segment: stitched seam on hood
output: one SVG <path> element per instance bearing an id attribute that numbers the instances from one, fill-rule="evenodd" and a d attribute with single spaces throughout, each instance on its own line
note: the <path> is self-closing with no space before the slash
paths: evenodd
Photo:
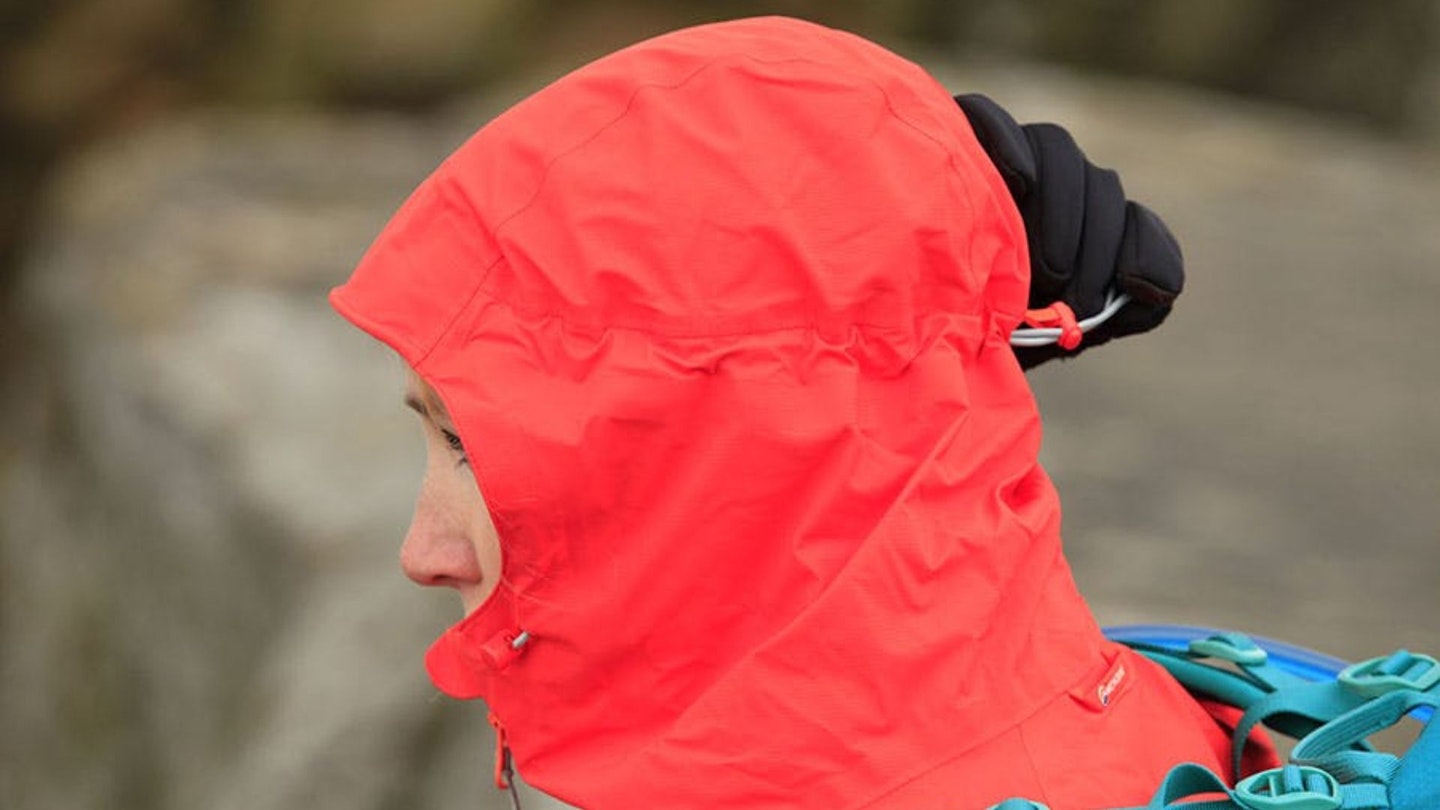
<path id="1" fill-rule="evenodd" d="M 428 348 L 412 363 L 418 370 L 451 334 L 464 314 L 469 311 L 476 300 L 484 290 L 483 279 L 503 260 L 503 256 L 499 256 L 481 271 L 481 282 L 476 284 L 472 290 L 467 294 L 462 304 L 458 306 L 442 328 L 438 330 L 437 335 Z"/>
<path id="2" fill-rule="evenodd" d="M 474 292 L 447 327 L 446 332 L 453 328 L 453 322 L 470 307 L 474 297 L 483 291 L 489 301 L 510 310 L 520 320 L 554 321 L 573 334 L 598 340 L 610 333 L 631 333 L 662 340 L 719 340 L 763 336 L 791 332 L 820 335 L 829 344 L 844 342 L 828 338 L 834 335 L 813 322 L 789 323 L 767 328 L 742 329 L 713 332 L 670 332 L 649 327 L 626 324 L 598 325 L 573 321 L 553 311 L 535 312 L 528 311 L 482 287 Z M 851 321 L 843 325 L 845 330 L 858 329 L 877 334 L 888 334 L 903 337 L 919 337 L 922 333 L 906 325 L 872 323 L 867 321 Z M 938 309 L 926 310 L 916 315 L 939 315 L 984 321 L 988 309 L 980 311 L 969 311 Z"/>

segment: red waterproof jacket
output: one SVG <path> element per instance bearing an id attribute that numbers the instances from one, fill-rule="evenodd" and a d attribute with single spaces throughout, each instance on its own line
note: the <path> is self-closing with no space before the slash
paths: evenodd
<path id="1" fill-rule="evenodd" d="M 1027 303 L 1027 243 L 1008 192 L 947 92 L 916 66 L 865 40 L 795 20 L 766 18 L 685 29 L 615 53 L 561 79 L 485 126 L 415 191 L 332 301 L 345 316 L 398 351 L 441 396 L 462 436 L 503 546 L 503 581 L 491 599 L 437 641 L 427 661 L 437 686 L 457 698 L 484 697 L 507 733 L 518 769 L 532 785 L 582 808 L 980 809 L 1019 794 L 1064 810 L 1144 802 L 1170 765 L 1189 759 L 1220 770 L 1224 737 L 1186 694 L 1153 665 L 1103 640 L 1061 554 L 1058 498 L 1037 461 L 1041 427 L 1027 383 L 1007 342 Z"/>

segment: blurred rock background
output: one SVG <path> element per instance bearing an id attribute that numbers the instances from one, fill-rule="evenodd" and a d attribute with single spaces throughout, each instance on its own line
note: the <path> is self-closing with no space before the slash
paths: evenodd
<path id="1" fill-rule="evenodd" d="M 0 808 L 266 809 L 504 807 L 488 783 L 490 750 L 481 708 L 436 700 L 418 665 L 424 647 L 456 614 L 451 600 L 410 587 L 393 561 L 420 471 L 418 431 L 399 406 L 400 365 L 330 314 L 323 301 L 413 185 L 483 120 L 553 75 L 634 39 L 689 23 L 764 12 L 791 13 L 868 34 L 930 67 L 952 89 L 988 91 L 1024 120 L 1056 119 L 1175 226 L 1188 250 L 1191 285 L 1166 329 L 1034 374 L 1048 426 L 1046 459 L 1067 501 L 1067 543 L 1083 585 L 1105 622 L 1166 621 L 1234 626 L 1358 658 L 1403 645 L 1440 651 L 1440 389 L 1433 323 L 1440 280 L 1440 1 L 1322 0 L 952 0 L 747 2 L 552 0 L 59 0 L 0 7 Z"/>

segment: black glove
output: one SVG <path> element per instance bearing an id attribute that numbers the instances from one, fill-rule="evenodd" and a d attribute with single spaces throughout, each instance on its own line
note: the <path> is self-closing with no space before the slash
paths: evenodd
<path id="1" fill-rule="evenodd" d="M 1184 285 L 1183 259 L 1176 239 L 1158 216 L 1140 204 L 1127 200 L 1117 172 L 1092 165 L 1067 131 L 1058 125 L 1043 123 L 1020 126 L 1002 107 L 983 95 L 968 94 L 955 97 L 985 151 L 1002 175 L 1023 219 L 1027 235 L 1031 267 L 1029 306 L 1036 310 L 1063 301 L 1080 321 L 1101 312 L 1109 292 L 1128 294 L 1131 300 L 1108 320 L 1087 333 L 1077 348 L 1068 351 L 1057 345 L 1014 348 L 1021 364 L 1026 370 L 1055 357 L 1072 355 L 1117 337 L 1148 331 L 1163 322 Z"/>

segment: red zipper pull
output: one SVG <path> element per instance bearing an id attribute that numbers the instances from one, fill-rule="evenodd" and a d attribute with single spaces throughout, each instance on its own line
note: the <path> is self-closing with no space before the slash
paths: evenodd
<path id="1" fill-rule="evenodd" d="M 494 779 L 496 789 L 503 790 L 512 790 L 513 771 L 506 729 L 492 711 L 488 716 L 488 720 L 494 729 L 496 736 Z"/>

